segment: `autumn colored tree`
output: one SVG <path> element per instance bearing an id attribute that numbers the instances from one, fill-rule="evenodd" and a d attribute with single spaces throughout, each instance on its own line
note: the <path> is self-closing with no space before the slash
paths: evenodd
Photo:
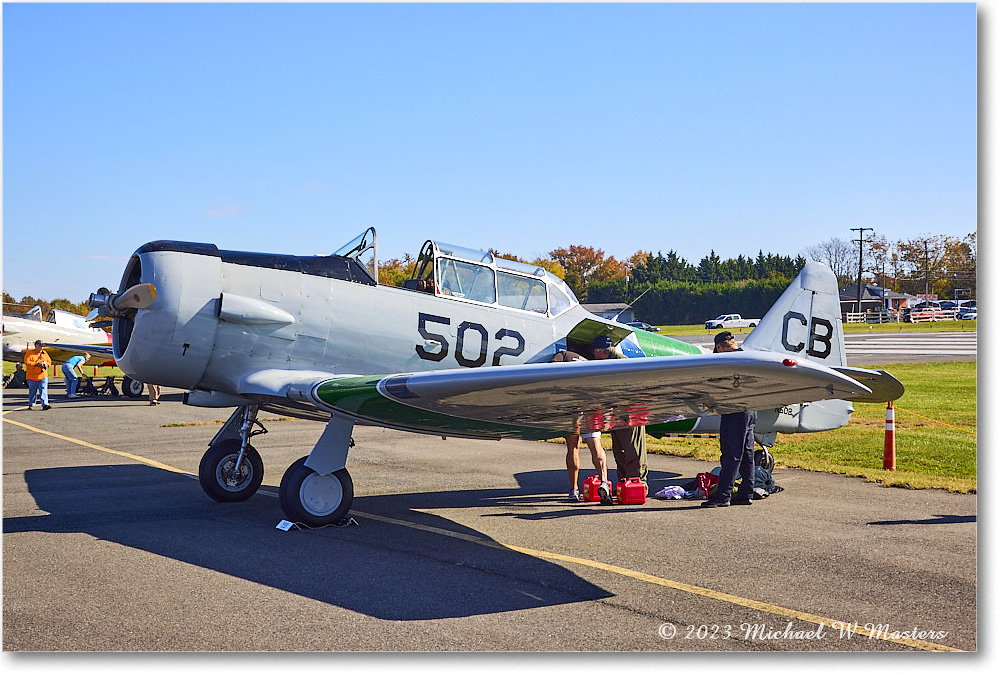
<path id="1" fill-rule="evenodd" d="M 395 258 L 387 261 L 383 261 L 379 264 L 378 277 L 378 283 L 389 286 L 401 286 L 404 281 L 411 278 L 417 261 L 408 253 L 404 253 L 403 259 Z"/>
<path id="2" fill-rule="evenodd" d="M 587 288 L 591 282 L 605 282 L 619 279 L 624 280 L 626 273 L 626 266 L 612 257 L 605 257 L 604 250 L 586 246 L 572 245 L 567 248 L 559 248 L 549 253 L 550 258 L 559 264 L 565 271 L 565 281 L 581 301 L 586 301 Z"/>
<path id="3" fill-rule="evenodd" d="M 972 233 L 961 239 L 945 235 L 930 235 L 899 241 L 897 246 L 905 277 L 899 280 L 900 290 L 911 293 L 935 293 L 943 297 L 952 297 L 955 288 L 969 289 L 975 296 L 977 255 L 976 248 L 976 234 Z"/>
<path id="4" fill-rule="evenodd" d="M 14 299 L 12 296 L 5 292 L 3 294 L 4 312 L 19 313 L 26 313 L 36 305 L 40 307 L 43 318 L 46 316 L 52 304 L 43 300 L 37 299 L 30 295 L 22 297 L 19 301 Z"/>

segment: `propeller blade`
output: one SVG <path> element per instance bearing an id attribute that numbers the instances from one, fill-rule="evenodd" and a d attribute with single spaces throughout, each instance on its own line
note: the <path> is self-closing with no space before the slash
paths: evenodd
<path id="1" fill-rule="evenodd" d="M 85 319 L 89 324 L 99 317 L 99 309 L 94 309 L 88 313 Z"/>
<path id="2" fill-rule="evenodd" d="M 114 311 L 120 311 L 128 309 L 143 309 L 149 306 L 156 298 L 156 290 L 153 284 L 150 283 L 138 284 L 113 297 L 109 303 Z"/>

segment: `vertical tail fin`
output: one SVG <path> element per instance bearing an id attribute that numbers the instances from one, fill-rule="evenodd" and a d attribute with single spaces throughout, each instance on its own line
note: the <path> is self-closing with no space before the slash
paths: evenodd
<path id="1" fill-rule="evenodd" d="M 832 368 L 846 367 L 846 354 L 842 324 L 837 280 L 830 268 L 820 262 L 809 262 L 762 319 L 760 323 L 741 344 L 746 349 L 756 349 L 787 354 L 796 360 L 809 359 Z M 793 406 L 794 411 L 788 418 L 795 425 L 791 428 L 782 428 L 783 432 L 812 432 L 839 428 L 847 424 L 853 409 L 851 402 L 840 400 L 828 400 Z"/>
<path id="2" fill-rule="evenodd" d="M 741 344 L 746 349 L 756 349 L 788 354 L 797 359 L 809 359 L 830 367 L 846 366 L 846 357 L 837 280 L 830 268 L 820 262 L 809 262 L 762 319 L 760 323 Z"/>

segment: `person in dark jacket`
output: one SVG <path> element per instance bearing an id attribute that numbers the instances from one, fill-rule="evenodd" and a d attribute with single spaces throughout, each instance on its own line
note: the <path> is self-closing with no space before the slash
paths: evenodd
<path id="1" fill-rule="evenodd" d="M 751 505 L 755 473 L 754 456 L 754 431 L 757 415 L 755 410 L 720 415 L 721 470 L 715 495 L 702 503 L 703 507 L 727 507 L 731 504 L 738 505 Z M 715 353 L 724 353 L 740 350 L 731 331 L 722 331 L 715 336 Z M 738 472 L 742 479 L 740 487 L 733 497 L 733 490 Z"/>

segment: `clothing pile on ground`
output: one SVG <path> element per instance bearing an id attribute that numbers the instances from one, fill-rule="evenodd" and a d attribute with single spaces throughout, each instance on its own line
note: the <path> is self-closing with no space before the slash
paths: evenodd
<path id="1" fill-rule="evenodd" d="M 657 499 L 669 500 L 690 499 L 703 499 L 710 498 L 714 493 L 721 467 L 715 467 L 711 472 L 699 474 L 695 479 L 683 485 L 670 485 L 663 488 L 653 495 Z M 784 489 L 776 484 L 770 472 L 759 466 L 755 466 L 754 499 L 763 499 L 774 493 L 782 491 Z"/>

